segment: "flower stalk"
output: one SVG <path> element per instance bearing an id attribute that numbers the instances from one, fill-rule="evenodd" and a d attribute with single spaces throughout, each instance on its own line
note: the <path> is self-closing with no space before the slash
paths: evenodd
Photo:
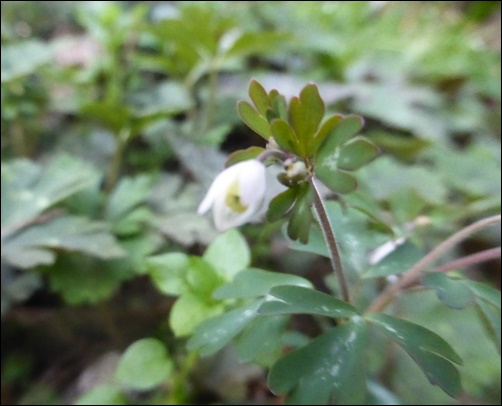
<path id="1" fill-rule="evenodd" d="M 309 182 L 312 186 L 313 198 L 313 205 L 326 242 L 330 253 L 330 258 L 331 264 L 338 282 L 343 300 L 350 303 L 350 298 L 348 286 L 343 270 L 339 253 L 339 251 L 334 232 L 332 227 L 323 201 L 319 193 L 313 177 L 309 177 Z"/>

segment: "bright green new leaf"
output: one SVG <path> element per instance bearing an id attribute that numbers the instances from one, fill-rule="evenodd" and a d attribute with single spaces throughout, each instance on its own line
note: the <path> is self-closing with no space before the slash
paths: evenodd
<path id="1" fill-rule="evenodd" d="M 338 161 L 338 167 L 345 170 L 354 171 L 367 164 L 377 157 L 378 153 L 378 148 L 372 143 L 366 139 L 362 138 L 357 138 L 344 145 L 341 149 Z"/>
<path id="2" fill-rule="evenodd" d="M 213 297 L 217 299 L 228 299 L 263 296 L 272 288 L 279 285 L 289 285 L 302 286 L 308 288 L 312 288 L 311 282 L 299 276 L 281 273 L 267 271 L 251 268 L 240 272 L 236 276 L 233 281 L 220 287 L 214 292 Z"/>
<path id="3" fill-rule="evenodd" d="M 291 314 L 315 314 L 334 318 L 341 317 L 351 317 L 358 314 L 357 310 L 349 304 L 323 292 L 300 286 L 276 286 L 271 289 L 269 293 L 271 297 L 262 305 L 258 311 L 260 315 Z"/>
<path id="4" fill-rule="evenodd" d="M 164 344 L 158 340 L 153 338 L 141 339 L 130 345 L 122 356 L 117 367 L 115 375 L 118 382 L 128 388 L 136 390 L 149 390 L 165 382 L 172 370 L 173 364 Z"/>
<path id="5" fill-rule="evenodd" d="M 463 279 L 454 279 L 441 272 L 429 272 L 422 277 L 422 284 L 427 288 L 434 289 L 436 292 L 439 299 L 449 307 L 456 309 L 461 309 L 474 302 L 474 296 L 469 288 L 467 284 L 465 284 Z"/>
<path id="6" fill-rule="evenodd" d="M 461 364 L 461 359 L 447 342 L 435 333 L 419 325 L 383 314 L 370 314 L 365 317 L 377 327 L 387 336 L 398 344 L 409 354 L 422 370 L 431 383 L 437 385 L 450 396 L 455 397 L 459 395 L 461 391 L 460 375 L 453 363 Z"/>
<path id="7" fill-rule="evenodd" d="M 205 321 L 198 326 L 192 336 L 189 340 L 187 345 L 189 350 L 198 350 L 202 356 L 209 355 L 221 349 L 234 337 L 242 331 L 257 315 L 256 311 L 262 302 L 262 300 L 260 300 L 238 308 Z"/>
<path id="8" fill-rule="evenodd" d="M 225 281 L 231 281 L 236 274 L 249 266 L 251 259 L 250 251 L 246 241 L 240 232 L 235 229 L 231 229 L 223 234 L 219 235 L 211 244 L 204 253 L 203 257 Z"/>
<path id="9" fill-rule="evenodd" d="M 297 97 L 292 97 L 289 104 L 289 119 L 291 123 L 294 130 L 295 135 L 298 140 L 299 147 L 297 153 L 302 157 L 306 157 L 305 153 L 311 137 L 313 139 L 313 135 L 309 134 L 310 124 L 307 120 L 305 110 L 301 103 L 300 99 Z"/>
<path id="10" fill-rule="evenodd" d="M 341 170 L 334 169 L 331 165 L 331 161 L 326 160 L 316 166 L 316 175 L 332 192 L 342 194 L 350 193 L 356 189 L 358 185 L 358 183 L 355 177 L 349 173 Z"/>
<path id="11" fill-rule="evenodd" d="M 197 256 L 191 256 L 189 262 L 189 266 L 187 270 L 186 277 L 187 285 L 191 292 L 202 298 L 211 298 L 214 290 L 224 282 L 223 278 L 218 273 L 208 262 Z"/>
<path id="12" fill-rule="evenodd" d="M 284 216 L 293 204 L 297 198 L 297 197 L 300 192 L 300 187 L 292 187 L 274 197 L 269 204 L 268 210 L 266 214 L 267 219 L 272 222 L 278 220 Z"/>
<path id="13" fill-rule="evenodd" d="M 183 253 L 169 253 L 150 257 L 146 261 L 146 269 L 156 287 L 165 294 L 170 295 L 180 295 L 187 291 L 187 285 L 185 279 L 190 262 L 190 257 Z"/>
<path id="14" fill-rule="evenodd" d="M 313 340 L 309 344 L 282 357 L 271 368 L 268 379 L 269 386 L 275 394 L 288 394 L 287 404 L 326 404 L 332 396 L 334 404 L 363 404 L 366 390 L 366 382 L 364 357 L 367 333 L 365 324 L 354 320 L 330 330 Z"/>
<path id="15" fill-rule="evenodd" d="M 117 385 L 107 384 L 101 384 L 96 386 L 89 391 L 85 393 L 75 401 L 74 405 L 128 405 L 126 397 L 122 391 Z"/>
<path id="16" fill-rule="evenodd" d="M 192 334 L 194 330 L 200 323 L 213 316 L 220 314 L 223 310 L 223 306 L 212 302 L 195 294 L 190 292 L 186 292 L 176 300 L 169 315 L 169 324 L 172 330 L 177 337 L 186 336 Z"/>
<path id="17" fill-rule="evenodd" d="M 260 115 L 266 116 L 267 109 L 269 106 L 269 99 L 268 95 L 266 91 L 260 83 L 253 78 L 249 86 L 249 95 Z"/>
<path id="18" fill-rule="evenodd" d="M 261 136 L 265 139 L 268 140 L 271 135 L 269 122 L 257 112 L 251 105 L 251 104 L 245 101 L 239 101 L 237 106 L 239 115 L 246 125 L 255 132 Z"/>
<path id="19" fill-rule="evenodd" d="M 265 151 L 265 149 L 261 147 L 257 147 L 253 146 L 248 148 L 244 150 L 239 150 L 234 152 L 230 154 L 225 164 L 226 168 L 231 166 L 237 163 L 248 160 L 257 158 L 259 155 Z"/>

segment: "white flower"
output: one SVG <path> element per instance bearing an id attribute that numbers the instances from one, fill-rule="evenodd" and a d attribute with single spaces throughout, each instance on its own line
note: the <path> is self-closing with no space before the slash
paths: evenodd
<path id="1" fill-rule="evenodd" d="M 203 200 L 199 206 L 198 210 L 198 214 L 204 214 L 213 206 L 213 215 L 216 228 L 221 231 L 252 221 L 263 211 L 264 200 L 266 188 L 266 175 L 265 166 L 260 162 L 256 160 L 248 160 L 236 164 L 224 170 L 216 177 Z"/>

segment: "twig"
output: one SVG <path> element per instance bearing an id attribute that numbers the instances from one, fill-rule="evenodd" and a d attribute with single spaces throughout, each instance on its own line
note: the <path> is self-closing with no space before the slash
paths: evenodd
<path id="1" fill-rule="evenodd" d="M 373 302 L 368 308 L 366 312 L 378 312 L 384 309 L 392 300 L 397 293 L 405 287 L 410 285 L 428 265 L 435 261 L 447 251 L 474 233 L 493 224 L 497 223 L 501 221 L 501 215 L 496 215 L 478 221 L 462 229 L 445 240 L 425 256 L 407 271 L 403 275 L 397 282 L 387 287 Z"/>

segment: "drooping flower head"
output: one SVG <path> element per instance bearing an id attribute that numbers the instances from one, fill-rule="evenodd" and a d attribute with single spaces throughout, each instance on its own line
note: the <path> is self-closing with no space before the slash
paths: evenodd
<path id="1" fill-rule="evenodd" d="M 266 188 L 266 179 L 265 166 L 257 160 L 248 160 L 236 164 L 224 170 L 216 177 L 203 200 L 199 206 L 198 210 L 198 214 L 205 214 L 212 206 L 214 222 L 217 229 L 221 231 L 238 226 L 253 220 L 261 212 L 263 207 Z"/>

